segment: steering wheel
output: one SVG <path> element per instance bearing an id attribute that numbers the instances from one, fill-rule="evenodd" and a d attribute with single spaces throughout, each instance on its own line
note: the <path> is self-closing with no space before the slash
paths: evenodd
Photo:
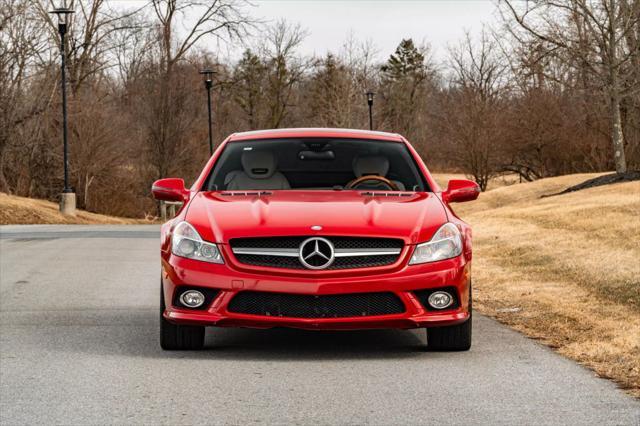
<path id="1" fill-rule="evenodd" d="M 390 190 L 397 191 L 399 190 L 398 186 L 390 180 L 384 177 L 376 175 L 364 175 L 349 182 L 345 187 L 345 189 L 355 189 L 359 185 L 367 181 L 376 181 L 381 183 L 387 186 Z"/>

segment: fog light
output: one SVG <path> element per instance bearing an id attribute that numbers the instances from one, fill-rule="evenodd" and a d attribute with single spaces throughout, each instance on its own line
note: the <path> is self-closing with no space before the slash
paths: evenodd
<path id="1" fill-rule="evenodd" d="M 454 300 L 451 294 L 447 292 L 443 291 L 436 291 L 429 296 L 428 301 L 430 306 L 436 309 L 444 309 L 452 305 Z"/>
<path id="2" fill-rule="evenodd" d="M 205 296 L 201 292 L 194 290 L 188 290 L 181 294 L 180 298 L 180 302 L 185 306 L 192 308 L 196 308 L 202 306 L 205 301 Z"/>

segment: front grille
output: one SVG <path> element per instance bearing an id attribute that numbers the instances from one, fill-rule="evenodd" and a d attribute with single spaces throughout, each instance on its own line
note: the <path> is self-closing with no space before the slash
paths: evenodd
<path id="1" fill-rule="evenodd" d="M 336 249 L 344 249 L 393 248 L 403 248 L 403 243 L 402 239 L 384 238 L 360 237 L 322 237 L 329 239 L 333 244 Z M 293 248 L 297 249 L 304 240 L 310 238 L 310 236 L 294 236 L 290 237 L 270 237 L 248 238 L 235 238 L 230 240 L 230 244 L 232 248 L 240 247 L 255 248 Z"/>
<path id="2" fill-rule="evenodd" d="M 404 304 L 395 294 L 387 292 L 371 293 L 360 293 L 316 296 L 248 291 L 244 291 L 239 293 L 232 299 L 227 308 L 230 312 L 266 316 L 301 318 L 336 318 L 386 315 L 403 313 L 405 309 Z"/>
<path id="3" fill-rule="evenodd" d="M 340 258 L 336 258 L 334 261 L 326 270 L 335 270 L 372 267 L 384 266 L 392 264 L 396 261 L 398 255 L 388 255 L 384 256 L 359 256 Z M 302 265 L 297 257 L 284 257 L 260 255 L 236 254 L 237 260 L 242 263 L 257 266 L 292 269 L 307 269 Z"/>
<path id="4" fill-rule="evenodd" d="M 340 237 L 324 237 L 332 243 L 335 250 L 335 259 L 325 270 L 336 270 L 374 267 L 391 265 L 397 261 L 404 244 L 402 240 L 389 238 L 353 237 Z M 291 237 L 280 237 L 238 238 L 230 240 L 230 246 L 237 260 L 241 263 L 249 265 L 291 269 L 307 269 L 298 258 L 300 245 L 311 236 L 293 236 Z"/>

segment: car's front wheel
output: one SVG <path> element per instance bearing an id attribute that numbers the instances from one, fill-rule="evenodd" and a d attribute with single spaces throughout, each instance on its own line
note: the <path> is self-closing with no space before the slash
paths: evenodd
<path id="1" fill-rule="evenodd" d="M 466 351 L 470 349 L 472 340 L 472 297 L 470 288 L 469 301 L 469 311 L 470 315 L 467 321 L 463 323 L 450 326 L 427 328 L 427 349 L 437 351 Z"/>
<path id="2" fill-rule="evenodd" d="M 437 327 L 427 329 L 427 344 L 429 350 L 442 351 L 464 351 L 469 350 L 471 346 L 472 324 L 471 315 L 468 320 L 463 323 L 451 326 Z"/>
<path id="3" fill-rule="evenodd" d="M 163 314 L 166 308 L 163 289 L 161 283 L 160 308 L 160 346 L 165 350 L 195 350 L 200 349 L 204 346 L 205 330 L 205 326 L 193 326 L 172 324 L 164 318 Z"/>

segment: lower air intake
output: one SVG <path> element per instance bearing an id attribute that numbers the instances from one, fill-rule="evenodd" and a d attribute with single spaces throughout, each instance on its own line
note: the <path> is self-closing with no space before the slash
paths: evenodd
<path id="1" fill-rule="evenodd" d="M 403 313 L 405 309 L 404 304 L 395 294 L 387 292 L 373 293 L 361 293 L 317 296 L 247 291 L 238 293 L 230 302 L 228 308 L 229 312 L 266 316 L 301 318 L 336 318 L 386 315 Z"/>

